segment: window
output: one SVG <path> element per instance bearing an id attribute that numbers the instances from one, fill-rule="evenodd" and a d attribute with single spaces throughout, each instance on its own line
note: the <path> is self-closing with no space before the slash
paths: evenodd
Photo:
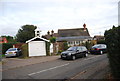
<path id="1" fill-rule="evenodd" d="M 82 50 L 85 51 L 87 50 L 86 47 L 82 47 Z"/>
<path id="2" fill-rule="evenodd" d="M 76 41 L 76 44 L 79 45 L 79 41 Z"/>
<path id="3" fill-rule="evenodd" d="M 39 31 L 36 32 L 39 33 Z"/>
<path id="4" fill-rule="evenodd" d="M 81 47 L 78 47 L 77 50 L 79 50 L 80 53 L 82 51 Z"/>
<path id="5" fill-rule="evenodd" d="M 68 48 L 68 51 L 74 51 L 78 48 L 76 47 L 72 47 Z"/>
<path id="6" fill-rule="evenodd" d="M 39 36 L 39 34 L 36 35 Z"/>
<path id="7" fill-rule="evenodd" d="M 71 42 L 68 42 L 69 45 Z"/>

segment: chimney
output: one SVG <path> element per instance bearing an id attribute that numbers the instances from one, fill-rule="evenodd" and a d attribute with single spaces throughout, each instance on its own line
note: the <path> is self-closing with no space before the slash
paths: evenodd
<path id="1" fill-rule="evenodd" d="M 47 34 L 50 35 L 50 32 L 48 30 Z"/>
<path id="2" fill-rule="evenodd" d="M 86 24 L 85 23 L 83 24 L 84 30 L 85 32 L 86 30 Z"/>
<path id="3" fill-rule="evenodd" d="M 51 32 L 53 36 L 54 32 L 54 31 L 52 30 Z"/>

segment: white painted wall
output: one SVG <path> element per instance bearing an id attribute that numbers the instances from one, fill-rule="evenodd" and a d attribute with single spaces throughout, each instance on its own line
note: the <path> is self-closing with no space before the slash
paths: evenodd
<path id="1" fill-rule="evenodd" d="M 53 53 L 53 44 L 51 42 L 50 49 L 50 53 Z"/>
<path id="2" fill-rule="evenodd" d="M 46 49 L 45 42 L 43 41 L 32 41 L 30 42 L 29 42 L 28 46 L 29 44 L 28 48 L 29 46 L 29 57 L 32 56 L 46 56 Z"/>

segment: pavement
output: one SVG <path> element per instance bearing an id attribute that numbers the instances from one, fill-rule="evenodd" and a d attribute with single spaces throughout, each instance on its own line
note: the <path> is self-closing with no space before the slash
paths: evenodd
<path id="1" fill-rule="evenodd" d="M 60 56 L 41 56 L 39 57 L 31 57 L 26 59 L 14 58 L 4 58 L 2 59 L 2 63 L 0 63 L 0 67 L 2 64 L 2 68 L 0 68 L 0 71 L 3 71 L 16 68 L 22 67 L 34 64 L 46 62 L 55 60 L 60 58 Z"/>

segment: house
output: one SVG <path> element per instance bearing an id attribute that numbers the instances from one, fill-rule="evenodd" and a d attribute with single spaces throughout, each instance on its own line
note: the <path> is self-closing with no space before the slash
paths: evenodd
<path id="1" fill-rule="evenodd" d="M 81 45 L 81 44 L 87 42 L 85 41 L 89 41 L 93 39 L 92 38 L 89 33 L 88 29 L 86 28 L 86 24 L 83 24 L 83 28 L 79 28 L 65 29 L 58 29 L 58 33 L 54 33 L 53 29 L 51 32 L 51 35 L 49 31 L 48 30 L 47 35 L 41 36 L 44 38 L 49 40 L 51 37 L 56 37 L 56 43 L 54 43 L 54 47 L 53 45 L 54 49 L 54 53 L 56 53 L 60 50 L 63 50 L 64 49 L 64 45 L 67 41 L 68 46 L 72 46 Z"/>
<path id="2" fill-rule="evenodd" d="M 4 37 L 0 37 L 0 43 L 8 43 L 7 39 Z"/>
<path id="3" fill-rule="evenodd" d="M 99 41 L 100 40 L 105 40 L 105 37 L 100 35 L 95 35 L 93 38 L 93 40 Z"/>
<path id="4" fill-rule="evenodd" d="M 67 41 L 68 45 L 68 46 L 72 46 L 79 45 L 82 43 L 85 43 L 87 41 L 92 40 L 92 36 L 91 38 L 88 30 L 86 27 L 86 23 L 85 25 L 84 23 L 83 28 L 79 28 L 67 29 L 59 29 L 58 31 L 59 37 L 57 37 L 57 42 Z"/>
<path id="5" fill-rule="evenodd" d="M 34 56 L 46 56 L 47 55 L 46 50 L 46 42 L 49 42 L 49 40 L 42 38 L 41 39 L 40 33 L 41 31 L 37 28 L 35 31 L 35 37 L 25 42 L 28 43 L 28 47 L 29 57 Z"/>

